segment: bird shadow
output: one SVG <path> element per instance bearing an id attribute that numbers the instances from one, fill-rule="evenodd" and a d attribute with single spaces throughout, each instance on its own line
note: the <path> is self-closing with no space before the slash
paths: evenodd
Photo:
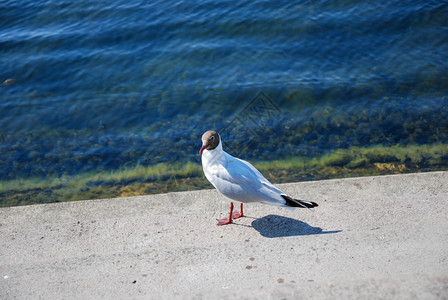
<path id="1" fill-rule="evenodd" d="M 290 218 L 285 217 L 277 215 L 267 215 L 267 216 L 254 220 L 250 225 L 256 230 L 263 236 L 269 238 L 296 236 L 316 235 L 323 234 L 332 234 L 341 232 L 342 230 L 325 231 L 318 227 L 314 227 L 304 222 Z"/>

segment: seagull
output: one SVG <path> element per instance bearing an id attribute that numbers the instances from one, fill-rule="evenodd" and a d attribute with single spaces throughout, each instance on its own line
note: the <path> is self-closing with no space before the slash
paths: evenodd
<path id="1" fill-rule="evenodd" d="M 199 152 L 202 161 L 203 171 L 209 182 L 223 195 L 233 200 L 241 202 L 240 211 L 233 211 L 234 205 L 231 201 L 229 218 L 223 219 L 218 219 L 218 225 L 224 225 L 232 223 L 233 219 L 243 217 L 243 203 L 259 202 L 284 207 L 290 207 L 311 208 L 319 206 L 315 202 L 293 199 L 276 187 L 270 182 L 250 163 L 241 159 L 234 157 L 223 150 L 223 148 L 220 136 L 216 131 L 206 131 L 202 136 L 202 146 Z"/>

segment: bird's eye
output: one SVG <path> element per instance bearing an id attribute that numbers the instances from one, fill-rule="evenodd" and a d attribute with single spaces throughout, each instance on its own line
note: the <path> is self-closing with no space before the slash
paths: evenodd
<path id="1" fill-rule="evenodd" d="M 214 140 L 215 138 L 215 136 L 211 136 L 211 140 Z"/>

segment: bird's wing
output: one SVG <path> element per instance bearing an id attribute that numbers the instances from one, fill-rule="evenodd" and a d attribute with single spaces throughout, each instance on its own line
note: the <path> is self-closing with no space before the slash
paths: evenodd
<path id="1" fill-rule="evenodd" d="M 252 168 L 242 160 L 232 157 L 230 157 L 227 161 L 226 165 L 221 171 L 216 174 L 220 179 L 227 181 L 231 183 L 236 184 L 250 188 L 254 189 L 258 189 L 262 187 L 262 182 L 259 178 L 265 178 L 254 168 Z"/>
<path id="2" fill-rule="evenodd" d="M 236 158 L 239 161 L 248 167 L 256 176 L 259 181 L 262 185 L 262 188 L 268 189 L 274 192 L 281 194 L 283 193 L 281 190 L 276 187 L 261 174 L 253 165 L 246 161 Z"/>
<path id="3" fill-rule="evenodd" d="M 257 201 L 262 202 L 279 205 L 285 205 L 285 200 L 281 197 L 282 191 L 277 188 L 273 185 L 254 167 L 249 163 L 243 160 L 235 158 L 229 155 L 229 156 L 226 160 L 226 164 L 221 166 L 213 171 L 213 184 L 223 194 L 233 199 L 245 202 Z"/>

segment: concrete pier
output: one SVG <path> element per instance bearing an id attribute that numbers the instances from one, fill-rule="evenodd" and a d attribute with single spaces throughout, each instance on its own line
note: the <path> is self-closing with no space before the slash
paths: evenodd
<path id="1" fill-rule="evenodd" d="M 214 190 L 208 190 L 112 199 L 95 200 L 0 209 L 0 299 L 277 299 L 448 299 L 448 172 L 425 173 L 283 184 L 277 186 L 293 197 L 317 202 L 320 206 L 312 210 L 304 209 L 289 210 L 261 204 L 249 204 L 245 206 L 246 217 L 238 219 L 228 226 L 216 226 L 216 218 L 226 218 L 230 201 Z"/>

